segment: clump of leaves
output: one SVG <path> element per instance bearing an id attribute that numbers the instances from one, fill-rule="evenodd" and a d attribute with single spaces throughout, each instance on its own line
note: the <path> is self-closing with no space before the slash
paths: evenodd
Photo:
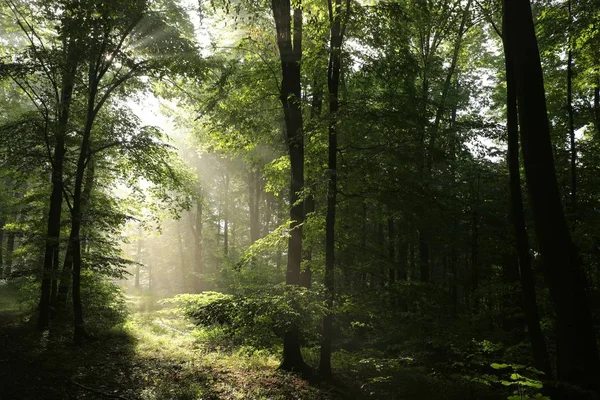
<path id="1" fill-rule="evenodd" d="M 509 396 L 508 400 L 536 399 L 543 400 L 549 400 L 549 397 L 543 395 L 541 391 L 543 384 L 540 379 L 544 373 L 532 367 L 518 364 L 492 363 L 491 367 L 496 370 L 502 371 L 505 376 L 494 381 L 505 386 L 510 386 L 515 388 L 513 395 Z"/>
<path id="2" fill-rule="evenodd" d="M 216 292 L 206 292 L 199 294 L 181 294 L 169 299 L 163 300 L 162 304 L 175 304 L 184 314 L 198 325 L 206 327 L 219 327 L 237 343 L 263 348 L 272 347 L 279 343 L 279 339 L 290 326 L 295 325 L 302 329 L 302 337 L 309 342 L 316 342 L 316 327 L 325 310 L 319 295 L 317 291 L 296 287 L 289 287 L 283 284 L 276 286 L 270 290 L 257 290 L 249 293 L 237 294 L 227 294 Z"/>

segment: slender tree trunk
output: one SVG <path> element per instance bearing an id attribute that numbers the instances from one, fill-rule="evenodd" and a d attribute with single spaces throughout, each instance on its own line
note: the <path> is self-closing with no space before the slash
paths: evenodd
<path id="1" fill-rule="evenodd" d="M 409 233 L 404 224 L 402 219 L 398 225 L 397 243 L 399 256 L 398 271 L 398 280 L 403 281 L 407 281 L 408 267 L 408 251 L 409 239 L 408 237 Z"/>
<path id="2" fill-rule="evenodd" d="M 585 387 L 600 392 L 600 362 L 586 288 L 586 282 L 578 252 L 572 241 L 561 204 L 553 158 L 542 71 L 530 4 L 525 0 L 515 1 L 505 0 L 505 13 L 509 18 L 507 33 L 514 37 L 515 70 L 521 141 L 525 171 L 536 236 L 543 262 L 545 278 L 557 318 L 557 376 L 558 380 Z"/>
<path id="3" fill-rule="evenodd" d="M 0 220 L 0 279 L 4 278 L 4 262 L 3 257 L 4 249 L 3 251 L 4 245 L 4 238 L 5 234 L 4 227 L 6 223 L 6 220 L 3 216 Z"/>
<path id="4" fill-rule="evenodd" d="M 573 55 L 572 34 L 569 32 L 568 39 L 567 72 L 567 103 L 568 121 L 570 144 L 571 190 L 570 197 L 571 212 L 574 220 L 576 220 L 577 210 L 577 172 L 576 168 L 577 158 L 577 153 L 575 136 L 574 115 L 572 100 L 573 61 Z M 567 5 L 569 17 L 569 23 L 572 24 L 571 0 L 567 0 Z"/>
<path id="5" fill-rule="evenodd" d="M 596 140 L 600 143 L 600 76 L 596 80 L 596 84 L 594 88 L 594 106 L 593 104 L 594 110 L 594 123 L 596 136 Z M 600 70 L 599 72 L 597 68 L 596 73 L 600 75 Z"/>
<path id="6" fill-rule="evenodd" d="M 388 217 L 388 257 L 390 265 L 388 272 L 388 282 L 390 286 L 393 286 L 396 280 L 397 270 L 396 266 L 395 253 L 396 234 L 395 231 L 394 220 L 392 217 Z"/>
<path id="7" fill-rule="evenodd" d="M 410 278 L 412 282 L 417 282 L 417 264 L 416 260 L 417 256 L 418 239 L 417 236 L 418 236 L 416 232 L 413 232 L 410 237 L 409 258 L 409 262 Z"/>
<path id="8" fill-rule="evenodd" d="M 66 66 L 62 80 L 59 117 L 57 129 L 54 136 L 55 140 L 54 153 L 52 163 L 52 187 L 48 215 L 44 260 L 42 271 L 41 291 L 37 324 L 38 329 L 45 329 L 49 326 L 50 318 L 50 300 L 51 293 L 53 264 L 59 251 L 60 231 L 62 208 L 63 165 L 65 156 L 65 139 L 68 123 L 72 96 L 74 88 L 75 75 L 78 67 L 77 51 L 70 43 L 66 58 Z"/>
<path id="9" fill-rule="evenodd" d="M 458 63 L 464 35 L 467 29 L 467 24 L 470 13 L 471 0 L 468 0 L 465 7 L 457 34 L 452 57 L 450 65 L 446 75 L 438 107 L 437 106 L 434 122 L 431 128 L 430 137 L 428 148 L 427 161 L 427 168 L 429 180 L 431 176 L 433 162 L 433 155 L 436 149 L 436 142 L 440 125 L 447 106 L 447 101 L 452 85 L 452 80 L 454 77 Z"/>
<path id="10" fill-rule="evenodd" d="M 251 244 L 260 239 L 260 212 L 261 190 L 261 173 L 257 168 L 249 172 L 249 199 Z"/>
<path id="11" fill-rule="evenodd" d="M 194 289 L 197 294 L 203 291 L 203 279 L 202 277 L 204 272 L 203 249 L 203 202 L 202 197 L 199 197 L 196 202 L 196 206 L 195 227 L 194 231 L 195 237 L 195 261 L 194 284 Z"/>
<path id="12" fill-rule="evenodd" d="M 540 326 L 535 287 L 535 279 L 531 262 L 530 246 L 525 221 L 523 205 L 520 173 L 519 152 L 517 97 L 515 74 L 514 46 L 513 42 L 514 38 L 510 30 L 510 16 L 505 11 L 503 21 L 503 43 L 505 58 L 506 79 L 507 87 L 507 105 L 508 165 L 510 180 L 510 214 L 514 230 L 515 246 L 519 267 L 524 309 L 532 351 L 537 368 L 545 373 L 547 378 L 552 378 L 552 370 L 544 336 Z"/>
<path id="13" fill-rule="evenodd" d="M 286 285 L 299 285 L 302 253 L 302 225 L 304 221 L 304 214 L 303 205 L 299 198 L 300 193 L 304 187 L 304 146 L 303 123 L 301 104 L 301 70 L 302 48 L 302 6 L 300 2 L 294 4 L 293 19 L 291 13 L 292 6 L 290 0 L 271 0 L 272 8 L 277 34 L 277 43 L 279 51 L 282 69 L 282 76 L 280 98 L 283 107 L 286 133 L 286 141 L 290 157 L 291 171 L 290 194 L 290 238 L 288 244 L 288 258 L 286 274 Z M 292 325 L 284 334 L 283 347 L 283 360 L 280 366 L 282 370 L 294 371 L 306 374 L 310 372 L 310 367 L 304 362 L 300 349 L 299 331 L 297 326 Z"/>
<path id="14" fill-rule="evenodd" d="M 312 270 L 311 266 L 312 258 L 312 246 L 310 242 L 308 243 L 304 242 L 303 247 L 303 257 L 305 264 L 304 269 L 300 273 L 300 286 L 307 288 L 311 288 L 312 284 Z M 305 215 L 315 212 L 315 201 L 314 196 L 312 192 L 315 189 L 314 185 L 309 183 L 309 187 L 311 188 L 311 192 L 306 198 L 304 202 L 304 209 Z"/>
<path id="15" fill-rule="evenodd" d="M 335 275 L 335 225 L 337 198 L 337 157 L 339 94 L 341 59 L 341 51 L 344 29 L 341 22 L 341 0 L 328 0 L 329 16 L 331 25 L 330 32 L 330 51 L 328 69 L 329 118 L 328 125 L 328 167 L 329 173 L 327 197 L 327 206 L 325 228 L 325 273 L 324 282 L 326 293 L 326 302 L 327 310 L 323 318 L 321 347 L 320 351 L 319 374 L 326 378 L 332 377 L 331 364 L 331 344 L 333 333 L 333 314 Z M 346 6 L 346 13 L 350 10 Z"/>
<path id="16" fill-rule="evenodd" d="M 361 222 L 360 245 L 360 250 L 361 254 L 366 254 L 367 229 L 367 203 L 363 199 L 362 204 Z M 364 288 L 368 286 L 368 275 L 366 271 L 361 272 L 361 284 Z"/>
<path id="17" fill-rule="evenodd" d="M 422 228 L 419 232 L 418 246 L 419 248 L 419 257 L 420 277 L 420 281 L 425 283 L 430 282 L 430 257 L 429 240 L 426 232 L 426 228 Z"/>
<path id="18" fill-rule="evenodd" d="M 57 280 L 53 280 L 51 296 L 51 303 L 52 307 L 57 308 L 62 305 L 66 305 L 69 289 L 71 284 L 73 257 L 73 249 L 72 242 L 74 239 L 74 233 L 71 231 L 69 238 L 62 269 L 60 275 L 60 283 L 56 284 Z M 88 209 L 93 189 L 95 176 L 95 164 L 93 158 L 89 163 L 86 174 L 84 189 L 83 188 L 81 203 L 82 201 L 82 217 L 84 217 Z M 56 265 L 60 264 L 58 259 L 55 261 Z M 81 247 L 85 249 L 85 244 Z"/>
<path id="19" fill-rule="evenodd" d="M 140 224 L 138 228 L 138 235 L 136 255 L 136 260 L 135 283 L 135 288 L 139 290 L 140 286 L 140 272 L 142 261 L 142 251 L 143 243 L 142 236 L 143 232 L 141 224 Z"/>
<path id="20" fill-rule="evenodd" d="M 458 256 L 457 247 L 455 241 L 457 239 L 453 239 L 450 251 L 450 262 L 449 260 L 450 268 L 450 296 L 452 308 L 452 311 L 456 314 L 458 310 Z"/>
<path id="21" fill-rule="evenodd" d="M 229 215 L 229 196 L 230 174 L 227 169 L 225 177 L 225 191 L 223 207 L 223 217 L 224 221 L 223 232 L 224 238 L 223 247 L 223 251 L 226 257 L 229 253 L 229 219 L 228 221 Z"/>
<path id="22" fill-rule="evenodd" d="M 471 216 L 471 271 L 470 292 L 475 310 L 477 310 L 479 301 L 477 291 L 479 284 L 479 215 L 479 202 L 480 180 L 479 172 L 477 172 L 476 182 L 473 186 L 473 192 Z"/>
<path id="23" fill-rule="evenodd" d="M 80 341 L 88 336 L 85 330 L 81 294 L 81 277 L 82 263 L 81 240 L 80 234 L 81 230 L 83 213 L 83 198 L 82 193 L 84 177 L 87 165 L 90 160 L 91 138 L 91 133 L 95 118 L 95 102 L 97 91 L 97 84 L 94 73 L 90 72 L 91 81 L 88 102 L 88 112 L 76 169 L 72 208 L 71 213 L 72 218 L 70 243 L 73 251 L 73 274 L 72 289 L 74 317 L 74 341 Z M 94 68 L 90 65 L 90 69 Z"/>
<path id="24" fill-rule="evenodd" d="M 8 277 L 12 273 L 13 261 L 13 254 L 15 246 L 15 231 L 9 231 L 7 235 L 6 254 L 6 259 L 5 272 Z M 15 222 L 18 222 L 18 217 L 19 216 L 15 217 Z"/>

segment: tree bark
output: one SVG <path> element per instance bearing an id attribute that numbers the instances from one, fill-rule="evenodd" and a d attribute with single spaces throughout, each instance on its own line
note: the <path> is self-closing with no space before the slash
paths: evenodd
<path id="1" fill-rule="evenodd" d="M 515 77 L 514 50 L 514 38 L 510 30 L 510 16 L 505 12 L 503 18 L 503 45 L 504 49 L 507 91 L 507 104 L 508 162 L 510 190 L 510 215 L 514 230 L 515 246 L 520 272 L 519 276 L 522 290 L 522 300 L 531 346 L 536 368 L 544 372 L 547 378 L 552 378 L 553 374 L 544 336 L 540 324 L 535 289 L 535 279 L 531 263 L 530 245 L 526 227 L 523 205 L 520 173 L 519 152 L 517 97 Z"/>
<path id="2" fill-rule="evenodd" d="M 65 138 L 70 115 L 70 108 L 75 82 L 75 76 L 79 62 L 77 52 L 74 43 L 69 43 L 66 56 L 66 65 L 62 79 L 58 124 L 54 135 L 55 143 L 52 165 L 52 187 L 49 206 L 43 267 L 42 272 L 41 290 L 37 328 L 43 330 L 49 326 L 50 318 L 50 302 L 53 266 L 59 251 L 60 229 L 62 211 L 63 187 L 63 166 L 65 154 Z"/>
<path id="3" fill-rule="evenodd" d="M 250 238 L 251 244 L 260 239 L 260 214 L 261 186 L 261 173 L 257 168 L 249 171 L 249 200 L 250 222 Z"/>
<path id="4" fill-rule="evenodd" d="M 577 172 L 576 168 L 577 158 L 577 153 L 575 136 L 574 115 L 572 100 L 573 61 L 573 55 L 572 34 L 569 32 L 568 39 L 567 72 L 567 103 L 568 121 L 570 145 L 571 190 L 570 197 L 572 218 L 576 221 L 577 209 Z M 569 23 L 572 24 L 572 17 L 571 0 L 567 0 Z"/>
<path id="5" fill-rule="evenodd" d="M 596 136 L 596 140 L 600 143 L 600 78 L 596 78 L 596 84 L 594 88 L 594 106 L 593 104 L 594 110 L 594 123 Z M 597 69 L 597 74 L 599 73 Z"/>
<path id="6" fill-rule="evenodd" d="M 395 224 L 393 217 L 388 217 L 388 257 L 390 265 L 388 272 L 388 282 L 391 287 L 395 283 L 397 273 L 395 251 L 396 236 L 394 222 Z"/>
<path id="7" fill-rule="evenodd" d="M 582 270 L 580 257 L 569 232 L 560 198 L 553 158 L 542 71 L 530 3 L 525 0 L 504 0 L 504 12 L 508 19 L 506 33 L 511 35 L 514 45 L 514 60 L 521 142 L 528 191 L 533 217 L 535 231 L 543 263 L 545 280 L 549 287 L 551 300 L 556 314 L 557 342 L 557 376 L 559 380 L 600 392 L 600 362 L 586 289 L 586 281 Z"/>
<path id="8" fill-rule="evenodd" d="M 194 231 L 195 237 L 195 260 L 194 283 L 194 289 L 197 294 L 203 291 L 203 279 L 202 277 L 204 272 L 203 249 L 203 200 L 201 196 L 196 200 L 196 206 L 195 227 Z"/>
<path id="9" fill-rule="evenodd" d="M 333 333 L 333 311 L 335 283 L 335 225 L 337 198 L 337 157 L 339 94 L 341 59 L 341 52 L 344 30 L 341 20 L 342 14 L 341 0 L 328 0 L 329 18 L 331 24 L 330 33 L 330 49 L 327 78 L 329 102 L 328 141 L 328 166 L 329 174 L 327 196 L 327 206 L 325 228 L 325 273 L 324 282 L 326 293 L 326 302 L 327 310 L 323 318 L 321 347 L 320 351 L 319 374 L 325 378 L 331 378 L 332 374 L 331 367 L 331 345 Z M 348 12 L 349 2 L 345 10 Z"/>
<path id="10" fill-rule="evenodd" d="M 286 285 L 299 285 L 302 253 L 302 225 L 304 221 L 304 211 L 302 202 L 298 197 L 304 186 L 304 145 L 303 120 L 301 106 L 301 70 L 302 48 L 302 7 L 300 2 L 294 5 L 292 28 L 291 0 L 272 0 L 272 9 L 276 26 L 277 40 L 282 70 L 282 76 L 280 98 L 284 114 L 286 133 L 286 141 L 290 158 L 291 170 L 290 195 L 290 237 L 288 243 L 288 259 L 286 273 Z M 279 368 L 285 370 L 299 372 L 305 374 L 310 373 L 310 367 L 304 362 L 300 349 L 299 331 L 297 326 L 292 325 L 284 335 L 283 346 L 283 360 Z"/>
<path id="11" fill-rule="evenodd" d="M 72 232 L 69 237 L 62 270 L 60 274 L 60 281 L 57 288 L 53 282 L 51 297 L 51 305 L 55 308 L 66 304 L 71 281 L 73 260 L 73 249 L 72 242 L 74 239 Z M 81 204 L 82 212 L 82 219 L 88 209 L 93 189 L 95 176 L 95 165 L 94 160 L 90 160 L 87 170 L 84 187 L 82 194 Z M 55 260 L 56 264 L 58 265 L 59 260 Z"/>
<path id="12" fill-rule="evenodd" d="M 3 257 L 4 249 L 3 251 L 4 245 L 4 235 L 5 237 L 4 227 L 6 223 L 6 220 L 3 216 L 0 220 L 0 279 L 4 278 L 4 262 Z"/>

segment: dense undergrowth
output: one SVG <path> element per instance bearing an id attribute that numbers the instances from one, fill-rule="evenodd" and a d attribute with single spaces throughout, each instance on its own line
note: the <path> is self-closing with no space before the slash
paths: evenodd
<path id="1" fill-rule="evenodd" d="M 13 393 L 11 399 L 43 398 L 48 399 L 84 398 L 171 399 L 508 399 L 540 398 L 540 384 L 536 370 L 512 362 L 516 350 L 495 342 L 470 339 L 449 325 L 445 339 L 435 330 L 424 336 L 424 327 L 416 323 L 413 312 L 404 310 L 402 318 L 389 319 L 384 315 L 367 315 L 361 320 L 347 321 L 342 307 L 338 318 L 336 348 L 332 360 L 335 376 L 335 382 L 321 382 L 317 375 L 309 381 L 277 370 L 281 349 L 279 335 L 289 321 L 310 314 L 313 320 L 302 320 L 307 331 L 317 323 L 319 312 L 297 313 L 288 299 L 292 298 L 283 289 L 234 295 L 212 292 L 196 295 L 187 294 L 165 299 L 153 292 L 120 293 L 108 282 L 88 279 L 86 289 L 96 288 L 95 301 L 86 311 L 88 326 L 95 339 L 81 346 L 72 346 L 68 321 L 55 320 L 51 335 L 33 330 L 30 305 L 17 300 L 27 298 L 28 285 L 4 284 L 0 289 L 1 323 L 0 344 L 9 351 L 2 357 L 3 365 L 12 365 L 10 373 L 12 382 L 3 393 Z M 318 334 L 304 335 L 303 354 L 307 362 L 315 368 L 318 363 Z M 308 291 L 297 298 L 314 296 Z M 367 298 L 359 302 L 368 308 Z M 305 305 L 319 303 L 311 299 Z M 3 380 L 9 371 L 2 371 Z"/>

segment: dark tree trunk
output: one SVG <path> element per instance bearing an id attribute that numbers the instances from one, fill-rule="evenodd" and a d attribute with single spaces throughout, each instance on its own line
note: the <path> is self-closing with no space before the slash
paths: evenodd
<path id="1" fill-rule="evenodd" d="M 385 238 L 384 231 L 384 226 L 382 222 L 378 222 L 377 227 L 377 232 L 376 239 L 377 247 L 378 269 L 373 271 L 374 276 L 376 276 L 376 280 L 381 287 L 385 286 L 386 282 L 386 267 L 387 262 L 385 254 L 386 254 Z"/>
<path id="2" fill-rule="evenodd" d="M 395 283 L 396 279 L 397 270 L 396 265 L 395 252 L 396 235 L 395 231 L 394 220 L 392 217 L 388 217 L 388 257 L 390 265 L 388 272 L 388 280 L 390 287 Z"/>
<path id="3" fill-rule="evenodd" d="M 13 254 L 15 246 L 15 241 L 16 235 L 14 231 L 9 231 L 7 235 L 6 253 L 6 257 L 5 274 L 9 277 L 12 272 L 13 262 Z M 18 223 L 19 221 L 19 214 L 16 214 L 14 221 Z"/>
<path id="4" fill-rule="evenodd" d="M 271 0 L 272 8 L 277 34 L 277 43 L 279 51 L 282 69 L 282 76 L 280 98 L 283 107 L 286 132 L 286 141 L 290 157 L 291 171 L 290 194 L 290 238 L 288 244 L 288 258 L 286 274 L 286 285 L 299 285 L 302 253 L 302 225 L 304 221 L 304 212 L 303 205 L 298 196 L 304 187 L 304 146 L 303 123 L 301 104 L 301 70 L 302 48 L 302 11 L 301 4 L 294 4 L 293 21 L 292 25 L 291 4 L 290 0 Z M 294 371 L 306 374 L 310 372 L 310 367 L 304 362 L 300 349 L 299 331 L 297 326 L 293 326 L 284 334 L 283 353 L 283 360 L 280 366 L 282 370 Z"/>
<path id="5" fill-rule="evenodd" d="M 574 115 L 572 100 L 573 61 L 573 55 L 572 34 L 569 32 L 568 43 L 567 72 L 567 103 L 568 121 L 570 145 L 571 188 L 570 199 L 571 211 L 573 220 L 576 220 L 577 210 L 577 172 L 576 168 L 577 158 L 577 153 L 575 136 Z M 567 0 L 567 5 L 569 17 L 569 23 L 572 24 L 571 0 Z"/>
<path id="6" fill-rule="evenodd" d="M 82 263 L 81 240 L 80 236 L 83 216 L 83 207 L 84 203 L 82 194 L 85 172 L 90 160 L 91 140 L 91 133 L 96 115 L 96 107 L 95 102 L 97 93 L 97 89 L 99 82 L 96 80 L 92 65 L 90 65 L 90 84 L 86 122 L 76 169 L 72 208 L 71 209 L 71 233 L 70 242 L 73 252 L 72 290 L 74 318 L 74 341 L 80 341 L 88 336 L 85 330 L 81 294 L 81 277 Z"/>
<path id="7" fill-rule="evenodd" d="M 594 111 L 593 109 L 594 115 L 594 123 L 596 136 L 596 140 L 600 143 L 600 78 L 596 78 L 596 84 L 594 88 Z M 598 69 L 597 72 L 598 75 Z"/>
<path id="8" fill-rule="evenodd" d="M 452 308 L 452 311 L 456 314 L 458 310 L 458 258 L 457 247 L 455 241 L 457 239 L 453 239 L 450 251 L 450 258 L 449 262 L 450 270 L 450 296 Z"/>
<path id="9" fill-rule="evenodd" d="M 6 223 L 6 221 L 4 218 L 0 219 L 0 279 L 4 278 L 4 262 L 3 257 L 4 249 L 4 227 Z"/>
<path id="10" fill-rule="evenodd" d="M 514 230 L 515 244 L 515 249 L 518 259 L 523 300 L 523 305 L 532 351 L 537 368 L 545 373 L 548 378 L 552 377 L 552 368 L 543 333 L 541 329 L 535 291 L 535 279 L 532 267 L 529 240 L 526 228 L 522 196 L 519 156 L 517 97 L 515 77 L 514 44 L 514 38 L 510 29 L 510 16 L 505 11 L 503 21 L 503 43 L 505 58 L 506 79 L 507 87 L 507 105 L 508 165 L 510 180 L 510 214 Z"/>
<path id="11" fill-rule="evenodd" d="M 476 181 L 473 186 L 471 218 L 471 257 L 470 261 L 471 263 L 470 292 L 473 305 L 477 311 L 479 301 L 477 291 L 479 284 L 479 215 L 479 202 L 480 180 L 480 176 L 478 171 Z"/>
<path id="12" fill-rule="evenodd" d="M 41 291 L 37 324 L 38 329 L 47 329 L 50 319 L 50 307 L 53 273 L 53 267 L 59 251 L 60 231 L 63 193 L 62 192 L 63 166 L 65 154 L 65 139 L 69 118 L 70 108 L 78 62 L 77 50 L 69 47 L 66 59 L 66 66 L 62 80 L 60 106 L 58 125 L 54 136 L 55 140 L 54 154 L 52 161 L 52 187 L 48 215 L 44 260 L 42 271 Z"/>
<path id="13" fill-rule="evenodd" d="M 397 243 L 399 256 L 398 265 L 398 280 L 403 281 L 407 280 L 408 264 L 408 249 L 409 241 L 408 237 L 409 233 L 404 224 L 403 226 L 403 221 L 401 220 L 398 225 Z"/>
<path id="14" fill-rule="evenodd" d="M 68 294 L 71 283 L 73 256 L 73 248 L 72 243 L 74 239 L 73 233 L 71 233 L 68 242 L 65 257 L 60 275 L 60 282 L 57 286 L 54 279 L 53 282 L 51 297 L 51 305 L 56 308 L 63 305 L 66 305 Z M 91 199 L 94 184 L 95 174 L 95 164 L 93 158 L 89 163 L 86 174 L 85 183 L 81 198 L 82 218 L 84 217 Z M 55 261 L 57 266 L 59 263 L 58 257 Z M 84 244 L 81 248 L 85 248 Z"/>
<path id="15" fill-rule="evenodd" d="M 361 222 L 360 245 L 360 254 L 365 254 L 366 250 L 367 232 L 367 204 L 363 199 L 361 206 Z M 361 285 L 364 287 L 368 286 L 368 279 L 367 281 L 368 276 L 367 272 L 363 270 L 360 277 Z"/>
<path id="16" fill-rule="evenodd" d="M 425 283 L 430 282 L 430 255 L 429 242 L 426 236 L 426 229 L 422 229 L 419 233 L 418 245 L 419 249 L 419 257 L 420 277 L 420 281 Z"/>
<path id="17" fill-rule="evenodd" d="M 409 258 L 409 263 L 410 277 L 411 281 L 416 282 L 417 280 L 417 264 L 416 260 L 417 254 L 416 256 L 418 244 L 417 233 L 413 232 L 410 237 Z"/>
<path id="18" fill-rule="evenodd" d="M 300 273 L 300 286 L 307 288 L 311 288 L 312 284 L 312 270 L 311 266 L 312 258 L 312 247 L 311 243 L 305 243 L 303 247 L 303 257 L 306 264 L 304 269 Z M 315 212 L 315 201 L 313 192 L 315 188 L 313 184 L 309 184 L 309 187 L 311 187 L 311 192 L 306 198 L 304 204 L 304 209 L 305 215 Z"/>
<path id="19" fill-rule="evenodd" d="M 516 1 L 505 0 L 505 13 L 510 19 L 507 25 L 507 33 L 514 38 L 515 70 L 521 141 L 528 190 L 537 240 L 542 258 L 545 276 L 557 320 L 557 379 L 600 392 L 600 362 L 586 289 L 586 282 L 578 252 L 572 241 L 561 204 L 553 158 L 541 65 L 530 4 L 525 0 Z"/>
<path id="20" fill-rule="evenodd" d="M 331 378 L 332 374 L 331 367 L 331 344 L 333 333 L 333 314 L 335 274 L 335 225 L 337 198 L 337 157 L 339 94 L 341 59 L 341 50 L 343 38 L 343 29 L 341 21 L 341 0 L 328 0 L 329 16 L 331 24 L 330 31 L 330 49 L 327 78 L 329 102 L 328 141 L 328 166 L 329 174 L 327 196 L 327 206 L 325 228 L 325 273 L 324 282 L 326 293 L 326 302 L 327 310 L 323 318 L 321 347 L 320 351 L 319 374 L 325 378 Z M 347 6 L 346 12 L 350 11 Z"/>

